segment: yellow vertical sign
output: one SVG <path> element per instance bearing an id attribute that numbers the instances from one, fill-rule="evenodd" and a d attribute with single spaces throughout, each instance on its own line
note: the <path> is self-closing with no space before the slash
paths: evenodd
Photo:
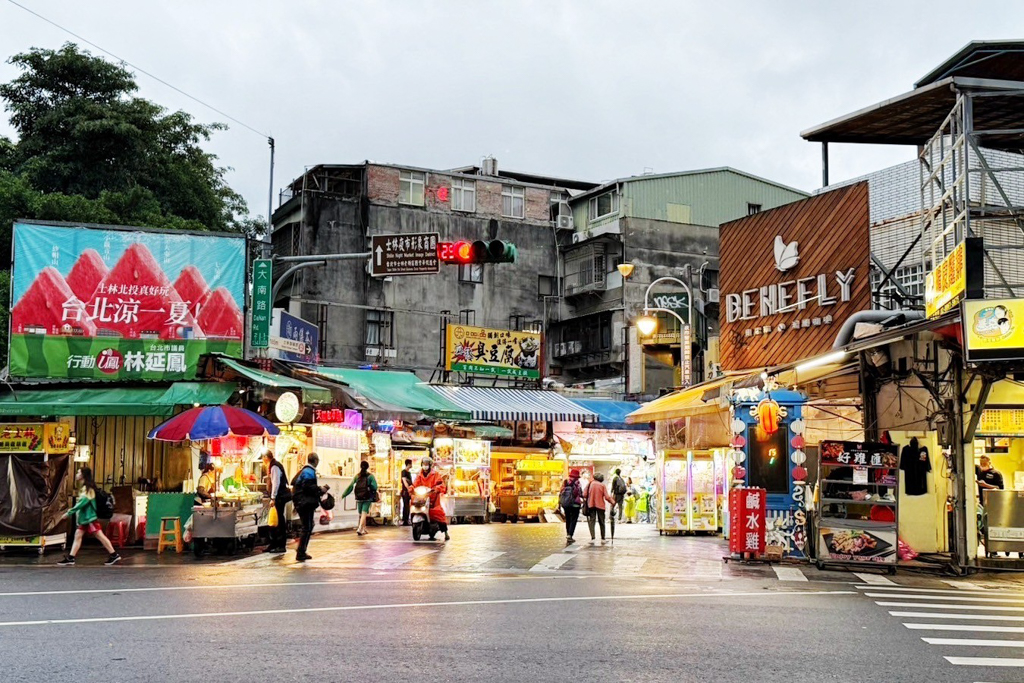
<path id="1" fill-rule="evenodd" d="M 933 317 L 941 314 L 949 310 L 962 299 L 966 289 L 967 280 L 966 275 L 966 244 L 961 242 L 927 275 L 925 297 L 926 313 L 927 317 Z"/>

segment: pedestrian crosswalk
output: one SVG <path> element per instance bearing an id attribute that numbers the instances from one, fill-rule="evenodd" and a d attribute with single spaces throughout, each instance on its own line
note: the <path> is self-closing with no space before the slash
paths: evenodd
<path id="1" fill-rule="evenodd" d="M 921 641 L 932 648 L 950 665 L 958 667 L 992 668 L 998 670 L 1024 667 L 1024 659 L 1020 656 L 1024 646 L 1024 591 L 987 588 L 974 582 L 946 581 L 948 588 L 930 588 L 893 585 L 864 584 L 856 586 L 865 597 L 871 598 L 879 607 L 885 608 L 889 616 L 899 620 L 904 628 L 920 636 Z M 984 680 L 996 680 L 996 674 Z M 1012 680 L 1022 680 L 1019 675 Z"/>

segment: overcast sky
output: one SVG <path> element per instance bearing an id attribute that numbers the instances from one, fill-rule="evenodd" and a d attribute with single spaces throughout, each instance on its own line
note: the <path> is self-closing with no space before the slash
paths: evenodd
<path id="1" fill-rule="evenodd" d="M 309 165 L 376 160 L 441 169 L 474 163 L 493 154 L 502 168 L 597 181 L 651 171 L 658 173 L 728 165 L 809 191 L 820 185 L 820 146 L 802 141 L 800 131 L 910 89 L 911 84 L 971 40 L 1022 38 L 1009 32 L 1024 29 L 1024 3 L 932 0 L 925 2 L 664 2 L 575 0 L 329 2 L 240 0 L 151 2 L 89 0 L 17 0 L 58 23 L 277 140 L 275 191 Z M 208 146 L 231 171 L 228 181 L 245 196 L 254 215 L 267 213 L 268 155 L 266 140 L 234 123 Z M 5 0 L 0 0 L 0 48 L 5 58 L 34 46 L 54 48 L 73 38 Z M 832 180 L 836 181 L 913 158 L 912 147 L 831 146 Z M 224 118 L 139 73 L 140 95 L 173 109 L 184 109 L 205 123 Z M 0 82 L 14 78 L 17 70 L 0 64 Z M 0 134 L 12 135 L 3 117 Z"/>

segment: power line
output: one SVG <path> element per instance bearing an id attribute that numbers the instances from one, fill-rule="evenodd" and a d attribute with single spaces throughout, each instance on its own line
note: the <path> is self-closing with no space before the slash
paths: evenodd
<path id="1" fill-rule="evenodd" d="M 122 58 L 106 49 L 62 26 L 33 10 L 12 0 L 7 0 L 13 5 L 29 13 L 102 52 L 137 71 L 149 77 L 222 116 L 264 138 L 270 139 L 271 136 L 258 130 L 234 117 L 188 93 L 170 83 Z"/>

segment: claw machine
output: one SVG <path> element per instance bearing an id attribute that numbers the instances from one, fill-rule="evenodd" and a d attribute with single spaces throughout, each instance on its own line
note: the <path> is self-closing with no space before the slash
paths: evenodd
<path id="1" fill-rule="evenodd" d="M 722 508 L 726 494 L 724 459 L 720 451 L 664 451 L 659 457 L 659 468 L 664 499 L 660 503 L 658 522 L 660 532 L 706 532 L 717 533 L 722 527 Z"/>
<path id="2" fill-rule="evenodd" d="M 659 481 L 660 496 L 657 523 L 659 534 L 689 531 L 688 508 L 689 470 L 686 451 L 659 451 L 657 458 L 657 474 Z"/>

